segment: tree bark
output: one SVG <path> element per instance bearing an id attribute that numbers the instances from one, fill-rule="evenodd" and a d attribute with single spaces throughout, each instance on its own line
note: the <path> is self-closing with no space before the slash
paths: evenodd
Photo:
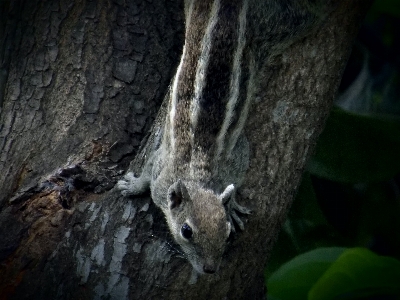
<path id="1" fill-rule="evenodd" d="M 355 36 L 370 1 L 356 0 L 341 0 L 324 23 L 269 62 L 262 75 L 245 130 L 251 149 L 250 168 L 239 194 L 239 201 L 252 210 L 243 231 L 235 235 L 228 247 L 218 274 L 199 277 L 196 284 L 188 284 L 192 266 L 180 255 L 170 236 L 161 212 L 155 207 L 149 196 L 125 198 L 113 187 L 133 159 L 132 169 L 139 171 L 147 152 L 146 137 L 154 122 L 162 122 L 166 109 L 161 104 L 181 54 L 184 29 L 183 4 L 178 0 L 150 1 L 82 1 L 15 0 L 1 3 L 1 10 L 0 139 L 0 299 L 263 299 L 266 295 L 263 272 L 274 242 L 299 184 L 304 167 L 327 117 Z"/>

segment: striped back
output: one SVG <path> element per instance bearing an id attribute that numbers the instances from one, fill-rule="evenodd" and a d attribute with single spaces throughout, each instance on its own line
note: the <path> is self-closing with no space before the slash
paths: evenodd
<path id="1" fill-rule="evenodd" d="M 218 165 L 228 159 L 232 153 L 243 130 L 254 93 L 258 71 L 268 62 L 268 58 L 280 53 L 286 47 L 306 34 L 308 29 L 325 14 L 324 10 L 330 0 L 187 0 L 185 4 L 186 24 L 185 42 L 182 57 L 172 84 L 168 114 L 164 137 L 164 144 L 175 172 L 178 176 L 190 174 L 193 180 L 209 181 L 218 171 Z"/>
<path id="2" fill-rule="evenodd" d="M 216 0 L 214 1 L 201 1 L 191 2 L 187 8 L 185 45 L 180 63 L 172 85 L 170 100 L 167 138 L 170 142 L 172 158 L 178 171 L 190 166 L 190 170 L 201 170 L 203 176 L 211 175 L 213 166 L 233 149 L 245 123 L 250 100 L 249 86 L 251 82 L 251 75 L 253 70 L 250 63 L 250 53 L 246 53 L 246 19 L 249 1 Z"/>

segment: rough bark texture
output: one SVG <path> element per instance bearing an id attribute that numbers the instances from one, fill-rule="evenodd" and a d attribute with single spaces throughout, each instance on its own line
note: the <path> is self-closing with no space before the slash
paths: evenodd
<path id="1" fill-rule="evenodd" d="M 265 295 L 263 271 L 274 241 L 296 191 L 306 162 L 320 133 L 334 97 L 354 38 L 369 1 L 357 0 L 342 1 L 324 24 L 267 65 L 245 130 L 250 143 L 251 155 L 250 167 L 238 200 L 253 210 L 244 230 L 231 241 L 218 274 L 200 277 L 196 284 L 188 285 L 192 266 L 182 258 L 171 242 L 162 214 L 152 203 L 149 195 L 142 198 L 123 198 L 113 187 L 116 181 L 126 170 L 130 161 L 135 158 L 131 168 L 139 170 L 146 153 L 145 138 L 154 121 L 178 61 L 183 43 L 183 7 L 180 1 L 169 0 L 159 1 L 63 1 L 19 0 L 1 3 L 1 12 L 0 134 L 0 299 L 264 299 Z M 160 109 L 157 123 L 162 120 L 166 110 Z"/>

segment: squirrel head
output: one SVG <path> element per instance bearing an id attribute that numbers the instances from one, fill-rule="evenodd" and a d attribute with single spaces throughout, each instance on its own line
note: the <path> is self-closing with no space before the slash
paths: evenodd
<path id="1" fill-rule="evenodd" d="M 196 271 L 201 274 L 207 273 L 212 274 L 218 270 L 228 237 L 231 231 L 231 225 L 227 218 L 224 204 L 233 191 L 233 185 L 229 185 L 222 194 L 217 195 L 211 190 L 205 189 L 194 183 L 178 180 L 169 187 L 167 199 L 168 203 L 167 221 L 171 232 L 175 240 L 181 247 L 190 262 Z"/>

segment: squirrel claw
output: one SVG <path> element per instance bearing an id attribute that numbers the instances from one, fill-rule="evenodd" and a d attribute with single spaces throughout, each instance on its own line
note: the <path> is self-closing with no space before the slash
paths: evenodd
<path id="1" fill-rule="evenodd" d="M 251 210 L 246 208 L 246 207 L 239 205 L 236 201 L 234 197 L 232 197 L 228 202 L 227 204 L 228 218 L 231 224 L 232 224 L 231 229 L 231 230 L 234 234 L 236 231 L 233 222 L 234 221 L 240 229 L 240 230 L 244 230 L 244 224 L 242 220 L 240 218 L 237 213 L 238 212 L 242 214 L 250 214 Z"/>
<path id="2" fill-rule="evenodd" d="M 236 213 L 237 212 L 233 211 L 231 213 L 231 219 L 233 219 L 240 229 L 241 230 L 243 231 L 244 229 L 244 224 L 242 220 L 240 218 Z M 234 226 L 231 227 L 234 228 Z"/>

